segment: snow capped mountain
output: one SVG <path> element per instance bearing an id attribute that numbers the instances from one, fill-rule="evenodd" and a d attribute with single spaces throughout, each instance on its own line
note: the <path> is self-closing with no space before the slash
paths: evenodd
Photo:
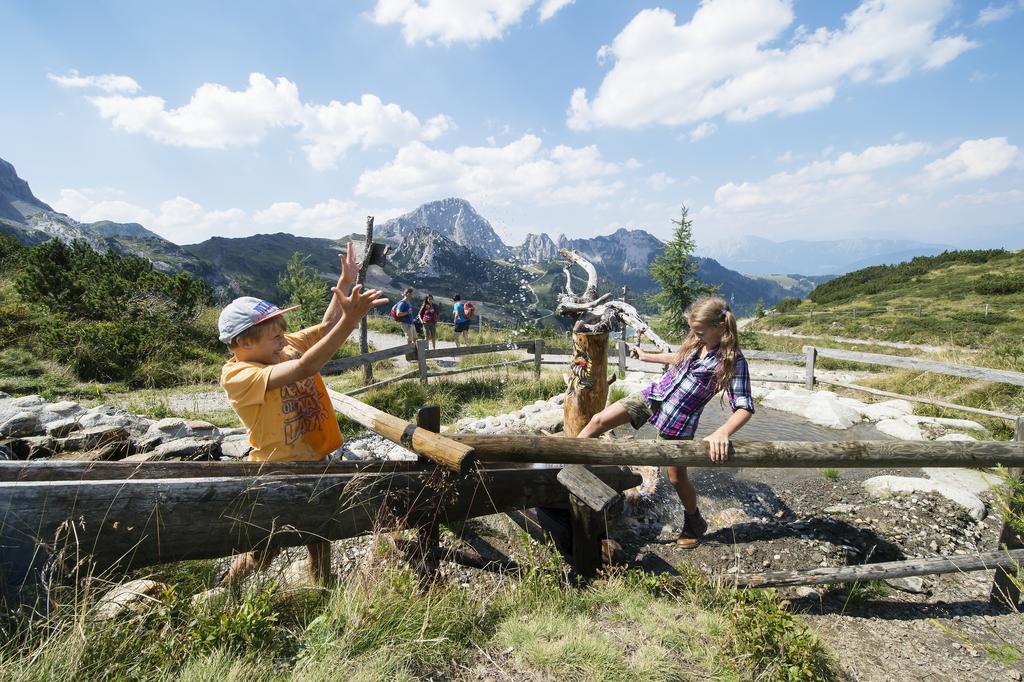
<path id="1" fill-rule="evenodd" d="M 492 259 L 507 258 L 510 254 L 510 250 L 502 241 L 489 222 L 474 209 L 469 202 L 458 198 L 449 198 L 421 205 L 413 211 L 388 221 L 382 225 L 377 233 L 383 239 L 398 241 L 417 228 L 425 228 L 442 235 L 482 256 Z"/>

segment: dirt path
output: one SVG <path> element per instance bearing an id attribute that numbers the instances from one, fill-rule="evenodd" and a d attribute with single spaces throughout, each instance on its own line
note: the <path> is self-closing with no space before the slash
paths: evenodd
<path id="1" fill-rule="evenodd" d="M 824 336 L 801 334 L 784 330 L 769 331 L 761 330 L 755 330 L 759 333 L 767 334 L 772 336 L 810 340 L 826 340 L 851 345 L 865 345 L 907 350 L 918 350 L 922 352 L 935 354 L 951 352 L 964 353 L 976 353 L 976 350 L 957 347 L 950 347 L 910 343 L 840 337 Z"/>
<path id="2" fill-rule="evenodd" d="M 994 513 L 980 523 L 972 520 L 957 506 L 939 496 L 919 495 L 878 500 L 867 495 L 860 482 L 881 473 L 923 477 L 919 469 L 845 469 L 829 479 L 818 469 L 732 469 L 690 468 L 690 477 L 698 491 L 701 510 L 712 525 L 703 545 L 687 552 L 672 542 L 682 525 L 682 510 L 666 480 L 659 484 L 659 495 L 631 507 L 632 517 L 615 531 L 629 557 L 652 570 L 670 570 L 684 562 L 716 575 L 827 566 L 995 550 L 1003 521 Z M 849 680 L 1021 680 L 1024 673 L 1024 618 L 989 606 L 992 571 L 911 579 L 899 585 L 920 591 L 912 594 L 880 585 L 852 597 L 845 590 L 804 588 L 783 591 L 795 611 L 801 612 L 837 655 L 841 671 Z M 818 427 L 793 416 L 761 407 L 740 434 L 749 440 L 863 440 L 888 438 L 867 424 L 841 432 Z M 715 400 L 706 410 L 696 437 L 712 432 L 727 416 Z M 654 437 L 646 427 L 639 437 Z M 993 510 L 991 495 L 986 497 L 989 509 Z"/>

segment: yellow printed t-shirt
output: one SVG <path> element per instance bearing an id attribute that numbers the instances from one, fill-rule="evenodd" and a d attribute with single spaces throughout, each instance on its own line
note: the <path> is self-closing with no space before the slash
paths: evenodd
<path id="1" fill-rule="evenodd" d="M 272 365 L 241 361 L 233 356 L 222 368 L 220 381 L 232 407 L 248 430 L 251 449 L 248 459 L 256 461 L 319 461 L 342 445 L 343 440 L 327 390 L 319 373 L 295 383 L 267 391 Z M 282 360 L 295 360 L 325 335 L 323 324 L 284 335 L 288 345 L 282 352 Z"/>

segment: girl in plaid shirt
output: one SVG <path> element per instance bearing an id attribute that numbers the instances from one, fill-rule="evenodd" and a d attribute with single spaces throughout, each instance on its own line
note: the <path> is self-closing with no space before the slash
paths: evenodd
<path id="1" fill-rule="evenodd" d="M 724 390 L 733 413 L 724 424 L 702 440 L 708 442 L 711 462 L 724 463 L 728 456 L 729 438 L 745 424 L 754 413 L 748 365 L 739 347 L 736 319 L 725 300 L 719 297 L 701 297 L 687 310 L 686 318 L 690 331 L 677 353 L 647 353 L 634 346 L 633 353 L 639 360 L 672 365 L 661 378 L 640 391 L 609 406 L 593 417 L 577 437 L 596 437 L 605 432 L 628 423 L 637 429 L 650 422 L 658 429 L 660 439 L 692 440 L 704 407 L 719 390 Z M 685 511 L 685 524 L 677 543 L 685 548 L 697 547 L 708 527 L 698 508 L 696 492 L 688 478 L 686 467 L 668 467 L 669 479 L 677 491 Z"/>

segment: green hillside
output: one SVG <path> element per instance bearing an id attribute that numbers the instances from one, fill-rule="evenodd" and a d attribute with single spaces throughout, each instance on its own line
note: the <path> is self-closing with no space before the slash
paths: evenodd
<path id="1" fill-rule="evenodd" d="M 803 301 L 790 300 L 776 306 L 776 310 L 756 323 L 755 328 L 761 330 L 789 329 L 795 332 L 986 349 L 1020 348 L 1024 330 L 1024 252 L 999 250 L 945 252 L 937 256 L 921 257 L 892 266 L 875 266 L 852 272 L 820 285 Z"/>

